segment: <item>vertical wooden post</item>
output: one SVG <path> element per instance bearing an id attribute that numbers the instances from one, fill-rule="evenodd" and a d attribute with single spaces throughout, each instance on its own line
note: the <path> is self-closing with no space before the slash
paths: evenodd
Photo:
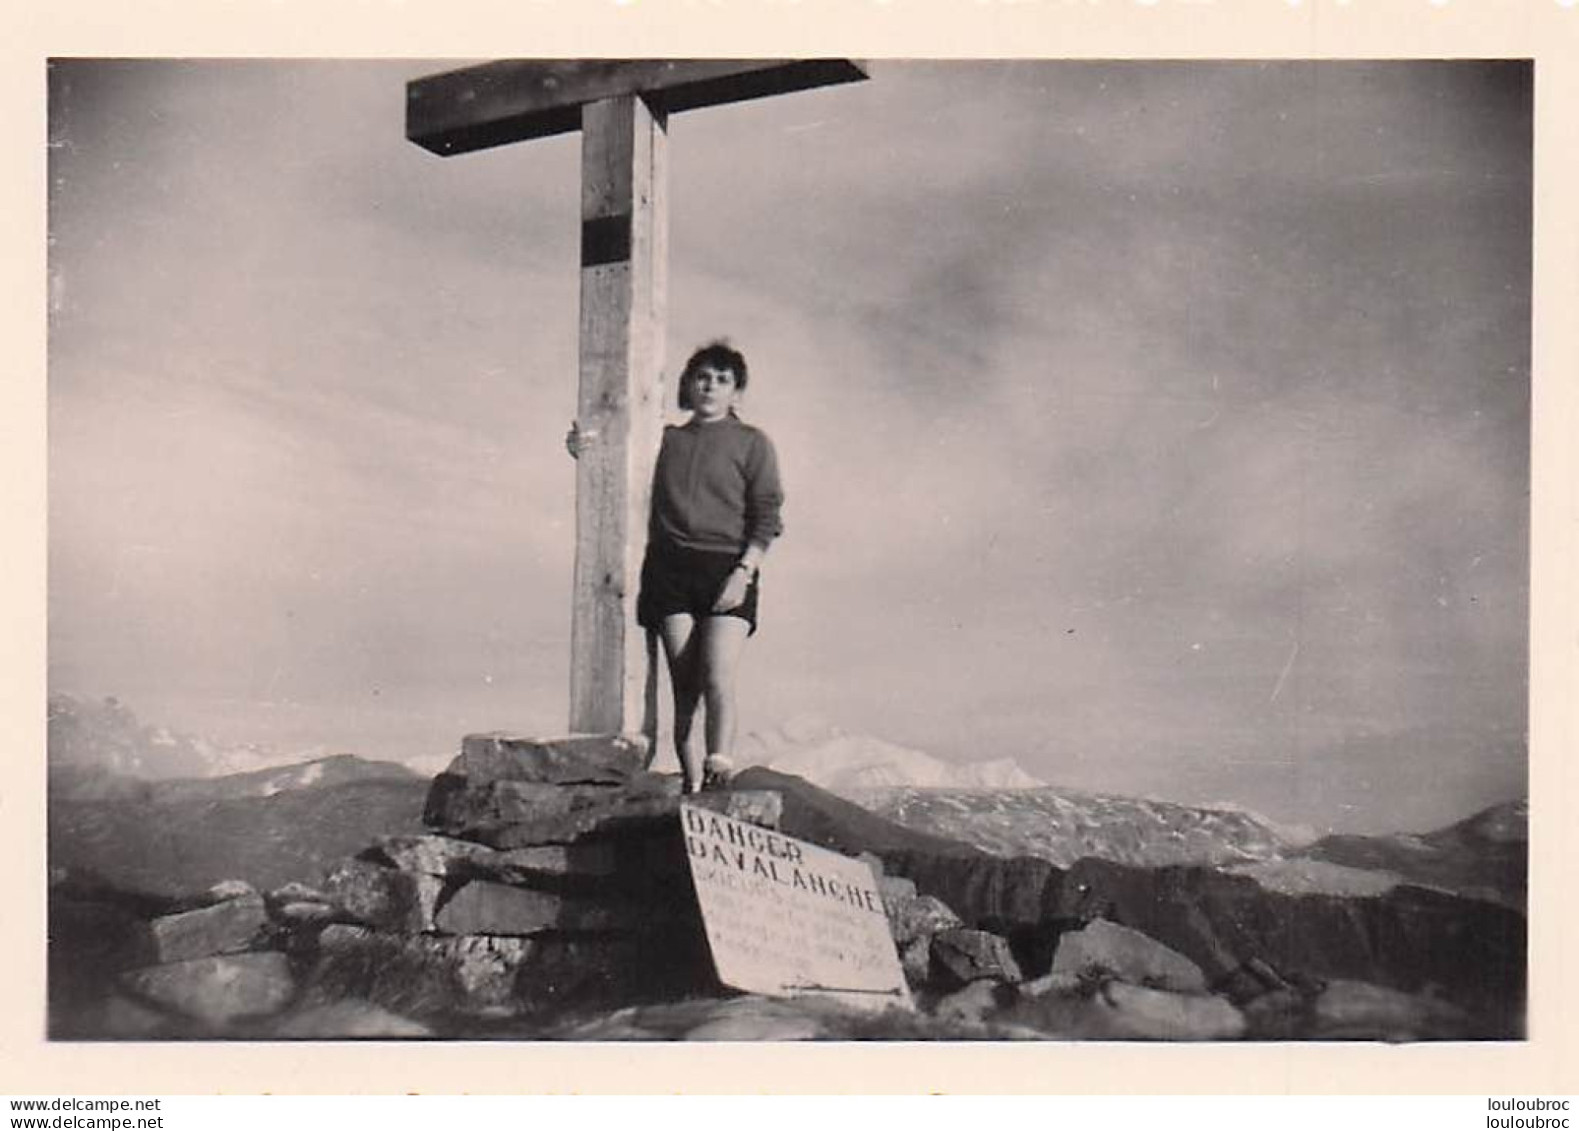
<path id="1" fill-rule="evenodd" d="M 577 548 L 573 587 L 570 728 L 577 733 L 655 734 L 656 671 L 644 634 L 633 621 L 647 521 L 652 471 L 661 431 L 667 247 L 666 124 L 638 94 L 591 101 L 582 106 L 582 231 L 581 244 L 579 428 L 592 439 L 577 462 Z"/>

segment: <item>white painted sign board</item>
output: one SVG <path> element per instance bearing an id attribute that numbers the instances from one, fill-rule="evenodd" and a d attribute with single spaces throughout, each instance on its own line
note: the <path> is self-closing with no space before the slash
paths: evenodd
<path id="1" fill-rule="evenodd" d="M 912 1005 L 874 875 L 868 864 L 765 828 L 734 820 L 710 810 L 682 804 L 681 817 L 688 862 L 715 968 L 721 982 L 736 989 L 773 996 L 823 995 L 865 1008 Z"/>

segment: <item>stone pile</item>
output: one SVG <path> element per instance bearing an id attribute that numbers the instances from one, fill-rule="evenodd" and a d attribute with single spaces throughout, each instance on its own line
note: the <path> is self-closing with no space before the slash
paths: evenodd
<path id="1" fill-rule="evenodd" d="M 204 892 L 197 906 L 151 918 L 139 940 L 152 962 L 127 969 L 120 980 L 129 997 L 119 1007 L 129 1020 L 140 1010 L 139 1001 L 171 1014 L 188 1017 L 210 1028 L 221 1028 L 237 1017 L 274 1013 L 292 1001 L 296 988 L 286 955 L 269 948 L 273 928 L 262 896 L 248 885 L 231 880 Z"/>
<path id="2" fill-rule="evenodd" d="M 150 1037 L 174 1035 L 315 1036 L 413 1036 L 431 1032 L 413 1017 L 455 1030 L 477 1020 L 526 1018 L 573 1006 L 598 1006 L 716 991 L 679 837 L 678 783 L 644 770 L 640 749 L 620 739 L 581 737 L 541 741 L 484 735 L 465 738 L 461 753 L 431 784 L 424 819 L 431 833 L 385 837 L 331 869 L 316 887 L 294 881 L 265 894 L 230 880 L 196 899 L 145 906 L 121 892 L 112 898 L 63 881 L 52 892 L 52 984 L 59 1013 L 74 1020 L 57 1034 Z M 690 799 L 739 820 L 775 827 L 780 798 L 770 791 L 733 791 Z M 78 991 L 104 974 L 114 982 L 94 995 Z M 75 940 L 84 938 L 108 953 L 86 954 Z"/>
<path id="3" fill-rule="evenodd" d="M 354 921 L 332 923 L 316 934 L 315 991 L 337 995 L 352 993 L 401 1010 L 471 1012 L 508 1016 L 585 1004 L 624 1002 L 714 988 L 679 833 L 679 797 L 676 779 L 645 771 L 640 748 L 622 739 L 584 736 L 546 741 L 482 734 L 465 738 L 460 756 L 431 785 L 424 816 L 431 835 L 383 839 L 327 876 L 324 894 Z M 779 810 L 779 795 L 761 790 L 705 794 L 690 800 L 744 821 L 775 827 Z"/>
<path id="4" fill-rule="evenodd" d="M 1456 1037 L 1477 1032 L 1459 1007 L 1426 994 L 1367 984 L 1338 966 L 1310 977 L 1311 957 L 1328 957 L 1282 933 L 1338 910 L 1308 899 L 1268 916 L 1200 914 L 1217 909 L 1218 891 L 1259 890 L 1245 878 L 1203 881 L 1190 871 L 1123 869 L 1086 861 L 1066 870 L 1028 857 L 1009 860 L 900 829 L 793 779 L 750 770 L 732 788 L 686 799 L 731 817 L 864 858 L 872 867 L 916 1012 L 850 1013 L 825 1000 L 770 1002 L 730 995 L 716 982 L 686 861 L 677 780 L 645 771 L 640 749 L 616 738 L 523 739 L 485 734 L 464 739 L 460 754 L 428 789 L 422 834 L 384 836 L 312 884 L 289 883 L 262 894 L 245 883 L 224 883 L 191 900 L 158 902 L 58 883 L 51 892 L 51 1031 L 54 1036 L 270 1038 L 504 1036 L 592 1039 L 1231 1039 Z M 1300 975 L 1273 967 L 1268 953 L 1306 957 Z M 1396 901 L 1366 908 L 1391 929 Z"/>
<path id="5" fill-rule="evenodd" d="M 1243 1037 L 1250 1028 L 1245 1017 L 1230 1001 L 1209 991 L 1204 973 L 1193 962 L 1143 934 L 1101 919 L 1053 932 L 1052 942 L 1039 946 L 966 924 L 936 896 L 918 894 L 914 881 L 902 877 L 884 876 L 879 880 L 889 921 L 907 979 L 927 1015 L 959 1036 L 998 1038 L 1090 1037 L 1100 1039 L 1220 1040 Z M 877 869 L 883 862 L 869 857 Z"/>

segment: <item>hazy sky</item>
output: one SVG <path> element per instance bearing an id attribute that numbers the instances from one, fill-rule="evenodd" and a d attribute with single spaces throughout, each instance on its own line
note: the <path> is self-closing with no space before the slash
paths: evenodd
<path id="1" fill-rule="evenodd" d="M 1071 787 L 1243 803 L 1283 820 L 1358 829 L 1429 828 L 1523 791 L 1528 572 L 1530 139 L 1528 70 L 1514 63 L 874 63 L 870 82 L 679 115 L 672 120 L 670 372 L 700 341 L 727 334 L 752 361 L 746 416 L 774 436 L 785 472 L 787 531 L 765 573 L 763 627 L 744 660 L 742 703 L 748 730 L 812 716 L 948 758 L 1014 757 L 1038 777 Z M 468 730 L 562 731 L 566 715 L 574 473 L 561 441 L 575 408 L 579 139 L 572 135 L 444 160 L 403 140 L 404 81 L 454 64 L 286 62 L 70 62 L 57 66 L 51 88 L 50 687 L 124 699 L 145 718 L 216 737 L 402 757 L 452 750 Z"/>

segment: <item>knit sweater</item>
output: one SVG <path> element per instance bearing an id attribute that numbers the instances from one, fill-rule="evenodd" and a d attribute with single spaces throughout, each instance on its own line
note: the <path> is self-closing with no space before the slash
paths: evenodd
<path id="1" fill-rule="evenodd" d="M 655 470 L 648 539 L 684 548 L 740 553 L 750 544 L 766 548 L 782 531 L 781 509 L 783 498 L 775 451 L 766 434 L 732 415 L 716 421 L 693 419 L 683 426 L 666 426 Z"/>

